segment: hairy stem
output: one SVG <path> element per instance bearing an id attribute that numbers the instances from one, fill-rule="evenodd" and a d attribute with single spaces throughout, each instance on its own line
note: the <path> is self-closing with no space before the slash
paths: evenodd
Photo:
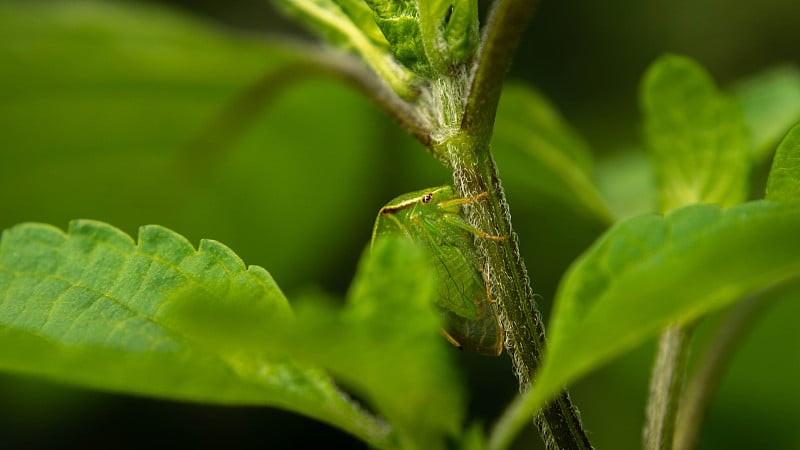
<path id="1" fill-rule="evenodd" d="M 503 81 L 526 27 L 532 16 L 537 2 L 532 0 L 497 0 L 492 8 L 482 39 L 481 48 L 473 74 L 461 124 L 462 133 L 448 141 L 444 151 L 453 171 L 456 188 L 466 197 L 486 192 L 490 195 L 485 203 L 473 205 L 466 209 L 467 217 L 474 226 L 493 234 L 507 237 L 504 242 L 480 242 L 479 248 L 484 256 L 486 273 L 506 335 L 506 347 L 513 363 L 522 391 L 527 390 L 533 377 L 541 362 L 545 339 L 543 322 L 535 303 L 527 272 L 519 252 L 517 236 L 511 225 L 509 207 L 489 147 Z M 540 414 L 533 418 L 548 448 L 591 448 L 577 411 L 565 391 L 544 408 Z"/>
<path id="2" fill-rule="evenodd" d="M 477 242 L 485 262 L 484 268 L 497 309 L 506 333 L 506 348 L 514 365 L 521 391 L 527 390 L 541 361 L 545 342 L 544 326 L 535 302 L 527 273 L 519 251 L 517 234 L 512 229 L 509 207 L 490 150 L 490 142 L 503 82 L 519 43 L 538 2 L 534 0 L 496 0 L 484 30 L 479 54 L 473 72 L 461 122 L 461 132 L 438 145 L 452 169 L 456 188 L 466 198 L 485 192 L 489 195 L 485 202 L 477 202 L 465 208 L 468 220 L 476 227 L 492 234 L 506 237 L 504 242 Z M 564 392 L 551 402 L 533 419 L 547 447 L 577 449 L 592 448 L 583 428 L 577 410 L 572 404 L 568 394 Z"/>
<path id="3" fill-rule="evenodd" d="M 465 198 L 478 195 L 483 192 L 489 193 L 486 200 L 465 205 L 465 212 L 472 225 L 491 234 L 507 237 L 503 242 L 479 239 L 478 247 L 485 261 L 483 270 L 487 277 L 495 304 L 506 333 L 506 348 L 514 365 L 522 391 L 527 390 L 541 361 L 545 338 L 541 317 L 536 307 L 528 276 L 519 252 L 517 235 L 512 229 L 508 204 L 487 144 L 466 134 L 461 134 L 450 139 L 445 145 L 444 151 L 448 156 L 454 175 L 455 186 Z M 571 403 L 568 394 L 564 392 L 546 406 L 540 414 L 533 418 L 548 448 L 581 449 L 592 448 L 583 430 L 577 410 Z"/>
<path id="4" fill-rule="evenodd" d="M 693 332 L 693 325 L 675 325 L 665 330 L 660 338 L 656 360 L 653 367 L 647 409 L 647 417 L 643 435 L 643 449 L 648 450 L 672 450 L 675 425 L 682 393 L 688 361 L 689 349 Z"/>

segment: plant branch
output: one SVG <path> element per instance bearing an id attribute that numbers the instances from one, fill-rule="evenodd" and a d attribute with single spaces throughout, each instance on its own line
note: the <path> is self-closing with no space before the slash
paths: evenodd
<path id="1" fill-rule="evenodd" d="M 296 54 L 301 55 L 302 59 L 266 73 L 250 85 L 246 87 L 205 126 L 200 134 L 190 141 L 179 164 L 183 167 L 193 166 L 193 170 L 197 169 L 197 160 L 209 167 L 213 167 L 233 141 L 255 120 L 258 115 L 284 92 L 293 85 L 314 77 L 328 77 L 344 81 L 357 89 L 367 96 L 427 148 L 431 141 L 430 128 L 416 110 L 409 103 L 402 99 L 384 82 L 358 60 L 348 55 L 311 45 L 295 43 L 288 44 L 284 43 L 285 48 L 297 48 Z"/>
<path id="2" fill-rule="evenodd" d="M 536 0 L 497 0 L 494 4 L 483 32 L 480 52 L 473 70 L 468 94 L 461 122 L 461 132 L 440 143 L 435 143 L 433 153 L 444 154 L 454 174 L 454 184 L 464 198 L 468 198 L 487 192 L 487 201 L 465 206 L 465 213 L 471 224 L 493 235 L 506 236 L 504 242 L 487 241 L 479 242 L 478 247 L 485 262 L 484 271 L 506 334 L 506 348 L 514 365 L 521 391 L 527 390 L 541 361 L 545 343 L 544 326 L 535 302 L 529 279 L 519 251 L 518 238 L 511 225 L 509 207 L 490 152 L 490 144 L 497 108 L 504 79 L 520 41 L 537 4 Z M 533 420 L 540 432 L 547 448 L 592 448 L 580 421 L 579 414 L 565 391 L 548 404 Z"/>
<path id="3" fill-rule="evenodd" d="M 494 122 L 503 82 L 524 33 L 538 3 L 538 0 L 495 0 L 484 28 L 478 58 L 472 74 L 471 84 L 461 126 L 462 130 L 475 134 L 488 134 L 482 138 L 488 144 Z"/>
<path id="4" fill-rule="evenodd" d="M 675 425 L 686 373 L 690 343 L 694 327 L 692 323 L 685 325 L 676 325 L 666 329 L 661 335 L 656 359 L 652 373 L 647 409 L 647 418 L 643 435 L 643 449 L 648 450 L 668 450 L 672 449 Z"/>

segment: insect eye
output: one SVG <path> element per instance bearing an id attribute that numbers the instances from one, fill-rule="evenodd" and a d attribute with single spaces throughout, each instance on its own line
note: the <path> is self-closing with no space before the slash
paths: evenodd
<path id="1" fill-rule="evenodd" d="M 431 193 L 427 193 L 422 197 L 422 201 L 424 204 L 428 204 L 433 198 L 433 194 Z"/>

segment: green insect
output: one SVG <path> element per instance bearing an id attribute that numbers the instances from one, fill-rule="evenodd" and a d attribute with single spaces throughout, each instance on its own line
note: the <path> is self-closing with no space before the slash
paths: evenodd
<path id="1" fill-rule="evenodd" d="M 451 186 L 442 186 L 410 193 L 397 197 L 381 209 L 375 222 L 372 239 L 373 243 L 385 235 L 404 236 L 417 242 L 428 251 L 439 279 L 439 293 L 436 305 L 443 315 L 445 324 L 442 334 L 455 346 L 486 355 L 497 356 L 502 352 L 504 333 L 494 309 L 494 301 L 489 294 L 486 277 L 480 268 L 479 258 L 473 240 L 474 236 L 502 242 L 504 237 L 490 235 L 468 224 L 462 216 L 461 206 L 488 197 L 485 192 L 474 197 L 466 198 L 456 197 Z"/>

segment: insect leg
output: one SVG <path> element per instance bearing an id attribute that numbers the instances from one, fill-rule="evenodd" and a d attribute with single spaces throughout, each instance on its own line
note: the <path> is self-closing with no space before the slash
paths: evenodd
<path id="1" fill-rule="evenodd" d="M 490 281 L 487 274 L 486 273 L 483 269 L 478 268 L 483 278 L 486 292 L 487 300 L 492 304 L 496 303 L 496 299 L 492 297 L 490 290 Z"/>
<path id="2" fill-rule="evenodd" d="M 448 214 L 444 216 L 444 220 L 450 224 L 481 238 L 496 241 L 501 243 L 505 242 L 505 236 L 500 236 L 492 235 L 467 223 L 457 215 L 453 214 Z"/>
<path id="3" fill-rule="evenodd" d="M 440 202 L 440 206 L 445 207 L 455 206 L 467 204 L 486 198 L 488 198 L 488 193 L 484 191 L 474 196 L 465 198 L 454 198 Z"/>
<path id="4" fill-rule="evenodd" d="M 463 348 L 462 344 L 458 341 L 445 330 L 443 328 L 439 328 L 439 331 L 442 336 L 452 345 L 459 349 L 459 350 L 463 350 Z"/>

